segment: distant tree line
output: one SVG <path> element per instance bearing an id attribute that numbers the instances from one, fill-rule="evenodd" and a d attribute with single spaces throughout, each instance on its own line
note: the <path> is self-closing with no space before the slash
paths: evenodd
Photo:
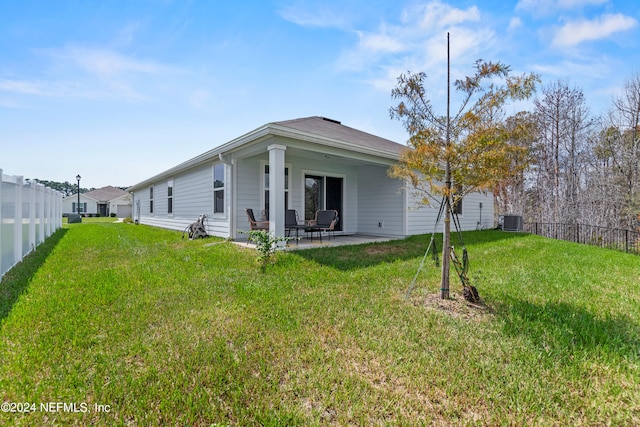
<path id="1" fill-rule="evenodd" d="M 63 182 L 50 181 L 38 179 L 36 177 L 35 181 L 60 192 L 66 197 L 78 193 L 78 187 L 77 183 L 71 183 L 67 181 Z M 97 188 L 86 188 L 80 187 L 80 193 L 84 193 L 95 190 Z M 129 187 L 115 187 L 120 189 L 125 190 Z"/>
<path id="2" fill-rule="evenodd" d="M 608 111 L 598 116 L 591 113 L 581 89 L 561 80 L 543 86 L 534 102 L 532 111 L 507 119 L 509 125 L 520 130 L 508 143 L 522 149 L 512 160 L 512 169 L 518 171 L 494 189 L 497 214 L 523 214 L 527 222 L 535 222 L 600 225 L 605 227 L 635 229 L 640 228 L 640 74 L 627 79 L 622 95 L 614 99 Z"/>

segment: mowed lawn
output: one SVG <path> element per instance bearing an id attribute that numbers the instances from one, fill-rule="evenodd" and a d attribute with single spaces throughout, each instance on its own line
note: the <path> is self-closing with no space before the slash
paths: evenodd
<path id="1" fill-rule="evenodd" d="M 459 280 L 452 273 L 452 293 L 457 301 L 438 302 L 439 270 L 428 258 L 408 301 L 404 299 L 431 237 L 427 235 L 394 242 L 283 253 L 261 274 L 256 252 L 216 238 L 194 241 L 182 240 L 179 232 L 121 223 L 87 223 L 67 225 L 4 278 L 0 287 L 0 387 L 3 404 L 0 425 L 246 426 L 369 425 L 640 425 L 640 257 L 528 235 L 488 231 L 464 233 L 471 260 L 471 274 L 486 307 L 472 308 L 461 302 Z"/>

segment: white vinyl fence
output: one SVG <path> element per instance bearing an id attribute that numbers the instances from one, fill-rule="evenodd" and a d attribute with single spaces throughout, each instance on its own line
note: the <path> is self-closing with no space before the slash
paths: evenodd
<path id="1" fill-rule="evenodd" d="M 0 278 L 10 269 L 54 232 L 62 226 L 62 194 L 41 184 L 29 181 L 25 182 L 22 176 L 5 175 L 0 168 Z"/>

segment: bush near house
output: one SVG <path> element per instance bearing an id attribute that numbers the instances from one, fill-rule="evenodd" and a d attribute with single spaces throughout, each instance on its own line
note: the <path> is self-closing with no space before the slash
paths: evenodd
<path id="1" fill-rule="evenodd" d="M 488 231 L 464 233 L 471 258 L 471 275 L 486 304 L 482 309 L 464 305 L 452 280 L 453 301 L 432 300 L 439 288 L 439 269 L 426 264 L 408 301 L 404 298 L 431 236 L 419 236 L 388 243 L 286 252 L 261 275 L 256 252 L 221 240 L 182 240 L 179 232 L 121 223 L 67 224 L 45 256 L 14 268 L 1 282 L 0 385 L 4 402 L 85 404 L 88 410 L 33 411 L 0 413 L 0 425 L 82 425 L 434 425 L 638 425 L 640 421 L 640 294 L 637 256 L 528 235 Z"/>

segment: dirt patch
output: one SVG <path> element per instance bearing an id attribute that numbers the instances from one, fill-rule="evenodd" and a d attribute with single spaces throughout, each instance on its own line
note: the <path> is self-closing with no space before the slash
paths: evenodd
<path id="1" fill-rule="evenodd" d="M 401 247 L 392 245 L 371 245 L 364 248 L 364 252 L 369 255 L 397 255 L 395 256 L 403 255 L 407 252 L 405 249 Z"/>
<path id="2" fill-rule="evenodd" d="M 429 310 L 434 310 L 446 313 L 453 317 L 479 321 L 485 318 L 491 314 L 492 310 L 482 301 L 478 303 L 471 303 L 464 299 L 462 295 L 451 291 L 450 299 L 442 299 L 439 293 L 417 296 L 410 299 L 414 306 L 423 306 Z"/>

